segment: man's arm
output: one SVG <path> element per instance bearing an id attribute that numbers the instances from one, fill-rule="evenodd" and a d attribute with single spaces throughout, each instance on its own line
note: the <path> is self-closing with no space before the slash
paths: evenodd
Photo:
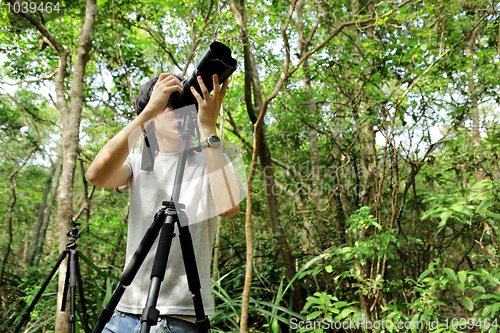
<path id="1" fill-rule="evenodd" d="M 233 216 L 238 213 L 240 199 L 239 186 L 234 175 L 225 158 L 221 147 L 217 148 L 213 147 L 204 148 L 209 174 L 210 185 L 213 198 L 219 216 L 226 217 Z M 203 141 L 212 134 L 216 134 L 216 123 L 220 108 L 227 89 L 228 79 L 224 81 L 222 89 L 220 89 L 217 75 L 214 75 L 213 80 L 214 92 L 212 98 L 200 77 L 198 77 L 198 82 L 203 94 L 203 99 L 192 87 L 191 91 L 199 103 L 198 122 Z"/>
<path id="2" fill-rule="evenodd" d="M 223 152 L 222 147 L 217 148 L 211 147 L 206 147 L 204 151 L 209 173 L 210 186 L 214 202 L 219 216 L 224 217 L 230 217 L 238 214 L 240 199 L 239 186 L 231 169 L 228 164 Z M 203 140 L 216 133 L 215 129 L 202 128 L 201 131 Z"/>
<path id="3" fill-rule="evenodd" d="M 86 174 L 87 179 L 93 184 L 99 187 L 108 187 L 112 188 L 127 184 L 130 177 L 130 170 L 124 163 L 131 149 L 141 134 L 141 126 L 144 122 L 142 117 L 139 116 L 124 128 L 103 147 L 89 167 Z"/>
<path id="4" fill-rule="evenodd" d="M 117 187 L 127 184 L 130 176 L 130 170 L 124 163 L 130 151 L 144 129 L 152 119 L 165 110 L 170 94 L 175 91 L 182 92 L 182 87 L 178 79 L 171 74 L 167 73 L 160 75 L 151 95 L 150 100 L 142 112 L 129 124 L 124 128 L 103 147 L 94 160 L 88 169 L 86 175 L 88 180 L 93 184 L 99 187 Z"/>

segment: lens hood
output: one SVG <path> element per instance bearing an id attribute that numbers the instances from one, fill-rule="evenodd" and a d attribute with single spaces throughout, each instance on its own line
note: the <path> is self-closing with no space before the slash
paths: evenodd
<path id="1" fill-rule="evenodd" d="M 172 103 L 174 110 L 185 106 L 195 104 L 197 108 L 197 102 L 190 89 L 194 87 L 199 94 L 202 95 L 200 87 L 197 80 L 197 76 L 201 76 L 203 81 L 209 92 L 213 90 L 213 83 L 212 78 L 215 73 L 218 76 L 220 84 L 231 75 L 238 67 L 238 61 L 232 57 L 232 52 L 230 48 L 224 44 L 216 41 L 211 44 L 204 53 L 197 63 L 196 68 L 189 77 L 182 81 L 183 92 L 180 94 L 176 93 L 172 95 Z"/>

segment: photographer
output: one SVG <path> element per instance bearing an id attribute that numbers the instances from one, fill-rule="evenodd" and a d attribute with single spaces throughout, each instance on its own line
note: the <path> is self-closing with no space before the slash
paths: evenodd
<path id="1" fill-rule="evenodd" d="M 169 200 L 181 146 L 176 125 L 180 120 L 169 105 L 171 94 L 182 91 L 180 79 L 171 74 L 165 73 L 156 78 L 152 79 L 142 87 L 137 97 L 136 106 L 137 117 L 103 147 L 88 169 L 87 178 L 93 184 L 100 187 L 115 188 L 127 185 L 130 189 L 130 208 L 126 257 L 127 265 L 163 200 Z M 202 79 L 198 77 L 202 97 L 194 88 L 190 88 L 198 103 L 198 124 L 204 147 L 202 152 L 189 151 L 187 159 L 179 202 L 185 205 L 200 277 L 203 305 L 207 315 L 215 314 L 210 289 L 210 267 L 212 248 L 218 217 L 229 217 L 238 213 L 240 200 L 238 185 L 221 147 L 211 144 L 208 138 L 216 134 L 216 123 L 228 83 L 227 78 L 220 89 L 217 75 L 213 75 L 214 90 L 211 96 Z M 174 236 L 164 282 L 161 287 L 157 307 L 160 313 L 157 331 L 174 332 L 197 332 L 191 295 L 188 286 L 178 238 Z M 154 253 L 149 253 L 131 285 L 126 290 L 104 332 L 117 332 L 124 333 L 137 331 L 140 324 L 140 318 L 147 296 Z M 151 172 L 141 169 L 141 155 L 129 153 L 140 135 L 152 121 L 159 151 L 154 153 L 155 165 Z"/>

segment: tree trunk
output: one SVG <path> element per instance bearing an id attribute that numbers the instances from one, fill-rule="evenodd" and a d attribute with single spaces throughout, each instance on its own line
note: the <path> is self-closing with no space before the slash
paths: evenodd
<path id="1" fill-rule="evenodd" d="M 56 161 L 51 159 L 51 165 L 48 176 L 45 182 L 45 186 L 39 206 L 37 224 L 35 228 L 31 243 L 31 249 L 29 257 L 27 262 L 29 266 L 33 266 L 34 256 L 39 247 L 39 235 L 40 235 L 48 200 L 52 181 L 57 168 L 58 159 L 56 157 Z"/>
<path id="2" fill-rule="evenodd" d="M 482 160 L 482 151 L 479 149 L 482 144 L 480 134 L 480 128 L 479 109 L 478 107 L 479 101 L 477 89 L 474 79 L 474 63 L 472 59 L 471 62 L 466 70 L 468 77 L 468 83 L 471 103 L 470 112 L 471 110 L 470 117 L 472 121 L 472 131 L 473 151 L 477 151 L 474 160 L 475 165 L 474 168 L 475 181 L 478 183 L 486 178 L 486 170 L 481 166 Z M 466 54 L 467 58 L 472 58 L 474 51 L 474 46 L 479 35 L 479 27 L 477 27 L 471 34 L 466 46 Z M 488 224 L 484 222 L 483 227 L 483 234 L 489 235 L 490 239 L 495 238 L 495 233 L 490 228 Z M 493 258 L 497 256 L 493 250 L 495 244 L 492 240 L 492 246 L 487 245 L 484 248 L 489 257 Z M 495 291 L 500 292 L 500 286 L 496 285 Z M 491 260 L 490 263 L 494 268 L 497 265 Z M 476 11 L 475 19 L 477 20 L 479 16 Z M 478 191 L 484 192 L 483 188 Z"/>
<path id="3" fill-rule="evenodd" d="M 318 124 L 315 118 L 317 111 L 312 97 L 311 84 L 311 79 L 308 58 L 302 63 L 304 88 L 306 92 L 306 112 L 313 119 L 309 121 L 308 132 L 312 180 L 312 190 L 309 195 L 317 210 L 324 210 L 324 202 L 322 198 L 322 182 L 320 172 L 321 168 L 320 155 L 318 144 L 318 132 L 316 128 Z M 305 218 L 304 228 L 309 232 L 303 232 L 303 237 L 305 237 L 305 246 L 309 247 L 313 246 L 321 250 L 326 248 L 326 229 L 320 223 L 316 226 L 312 223 L 310 218 Z M 303 18 L 303 10 L 304 4 L 302 0 L 297 1 L 296 10 L 297 15 L 296 22 L 297 31 L 299 36 L 299 41 L 300 59 L 307 54 L 310 43 L 315 31 L 314 26 L 308 36 L 306 36 Z M 313 242 L 308 241 L 308 235 L 312 236 Z"/>
<path id="4" fill-rule="evenodd" d="M 360 151 L 361 159 L 361 165 L 363 173 L 363 177 L 364 181 L 359 190 L 361 190 L 361 206 L 370 206 L 374 201 L 374 193 L 375 179 L 377 176 L 376 155 L 375 140 L 375 134 L 372 121 L 370 119 L 372 115 L 369 111 L 367 103 L 363 101 L 360 104 L 356 121 L 357 130 L 360 134 L 361 147 Z"/>
<path id="5" fill-rule="evenodd" d="M 362 172 L 362 182 L 357 184 L 355 191 L 357 196 L 361 199 L 361 206 L 369 206 L 374 203 L 376 179 L 377 175 L 375 136 L 374 125 L 372 119 L 372 112 L 368 103 L 362 94 L 358 103 L 358 108 L 354 112 L 356 124 L 355 123 L 356 130 L 359 134 L 360 146 L 360 156 Z M 360 282 L 361 285 L 366 284 L 367 279 L 373 279 L 372 274 L 372 266 L 376 257 L 366 259 L 364 267 L 359 264 L 356 267 L 361 277 Z M 360 289 L 360 306 L 365 309 L 366 320 L 373 320 L 371 312 L 373 297 L 370 293 Z M 363 228 L 359 234 L 359 239 L 363 241 L 370 237 L 374 230 L 370 227 Z M 360 5 L 358 0 L 351 0 L 351 12 L 353 17 L 360 14 Z M 362 85 L 358 77 L 353 79 L 358 82 L 359 90 L 363 89 Z M 361 43 L 357 30 L 355 30 L 356 39 L 356 43 Z M 369 28 L 366 33 L 373 36 L 373 28 Z M 373 8 L 373 3 L 368 6 L 368 12 L 372 12 Z M 356 59 L 360 63 L 361 59 Z M 371 332 L 370 328 L 367 332 Z"/>
<path id="6" fill-rule="evenodd" d="M 83 220 L 83 226 L 82 231 L 89 231 L 90 227 L 89 223 L 90 217 L 90 208 L 92 196 L 95 189 L 94 185 L 89 193 L 88 182 L 85 177 L 86 171 L 83 164 L 82 160 L 79 161 L 80 168 L 80 172 L 82 179 L 82 183 L 84 191 L 83 196 L 83 201 L 81 210 L 81 214 L 73 219 L 75 222 L 80 216 Z"/>
<path id="7" fill-rule="evenodd" d="M 318 141 L 317 121 L 314 119 L 317 114 L 317 110 L 312 98 L 311 85 L 311 79 L 308 58 L 302 63 L 304 88 L 306 92 L 306 106 L 307 114 L 312 116 L 313 120 L 309 122 L 308 134 L 310 153 L 312 178 L 313 182 L 313 190 L 321 188 L 321 179 L 320 170 L 321 166 Z M 303 8 L 304 4 L 302 0 L 298 0 L 296 7 L 297 18 L 296 21 L 297 31 L 299 35 L 299 39 L 300 57 L 302 58 L 307 54 L 310 42 L 314 34 L 314 30 L 312 30 L 309 36 L 306 37 L 303 19 Z M 323 202 L 321 193 L 313 193 L 312 198 L 318 209 L 323 209 Z"/>
<path id="8" fill-rule="evenodd" d="M 55 201 L 58 182 L 61 173 L 62 161 L 62 156 L 58 156 L 55 162 L 52 162 L 49 176 L 46 181 L 46 185 L 40 206 L 37 227 L 34 235 L 33 236 L 28 262 L 29 266 L 37 266 L 40 260 L 40 256 L 42 252 L 49 221 Z M 49 199 L 48 205 L 46 202 L 48 197 Z"/>
<path id="9" fill-rule="evenodd" d="M 347 233 L 346 218 L 343 204 L 342 202 L 344 194 L 343 191 L 343 186 L 337 183 L 329 200 L 329 201 L 333 208 L 333 221 L 336 221 L 338 228 L 340 243 L 339 245 L 345 244 L 349 246 L 353 246 L 352 245 L 347 237 Z M 334 155 L 336 170 L 341 170 L 342 163 L 345 157 L 342 152 L 336 144 L 333 149 L 334 151 Z M 333 128 L 332 132 L 335 140 L 339 142 L 340 138 L 341 127 L 340 122 L 340 118 L 336 117 L 334 123 L 332 124 Z M 336 174 L 336 179 L 341 179 L 340 175 Z"/>
<path id="10" fill-rule="evenodd" d="M 469 98 L 471 103 L 470 108 L 470 117 L 472 121 L 472 142 L 474 147 L 481 147 L 480 126 L 478 103 L 478 95 L 476 85 L 474 81 L 474 64 L 472 59 L 466 70 L 468 77 L 469 94 L 470 94 Z M 474 46 L 479 34 L 478 26 L 471 34 L 466 46 L 466 58 L 472 58 L 474 51 Z M 476 182 L 479 182 L 485 178 L 485 172 L 484 168 L 480 167 L 481 157 L 476 155 L 475 162 L 478 167 L 475 171 L 475 178 Z M 477 13 L 475 14 L 476 19 L 479 17 Z"/>
<path id="11" fill-rule="evenodd" d="M 58 210 L 56 219 L 59 231 L 59 252 L 64 251 L 68 241 L 66 233 L 70 227 L 70 221 L 73 216 L 73 189 L 76 161 L 78 152 L 79 130 L 81 115 L 83 104 L 83 88 L 85 81 L 85 68 L 90 56 L 91 41 L 97 7 L 95 0 L 87 0 L 85 20 L 80 35 L 80 39 L 76 61 L 74 65 L 73 79 L 69 95 L 71 99 L 70 102 L 69 112 L 65 113 L 64 108 L 60 110 L 62 114 L 63 122 L 62 140 L 63 146 L 63 166 L 61 178 L 58 190 L 58 198 L 57 202 Z M 65 311 L 61 311 L 63 293 L 66 276 L 66 261 L 60 265 L 59 274 L 59 283 L 57 304 L 56 325 L 56 333 L 70 332 L 70 326 L 68 323 L 68 313 Z M 58 93 L 58 100 L 62 97 Z"/>

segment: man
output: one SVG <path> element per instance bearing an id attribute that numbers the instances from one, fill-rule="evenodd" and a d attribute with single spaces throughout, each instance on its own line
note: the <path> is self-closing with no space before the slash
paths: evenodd
<path id="1" fill-rule="evenodd" d="M 137 117 L 103 147 L 87 171 L 87 179 L 96 186 L 114 188 L 128 185 L 131 190 L 131 197 L 127 244 L 126 263 L 128 263 L 153 220 L 154 214 L 162 207 L 161 202 L 170 198 L 181 142 L 176 125 L 180 120 L 168 105 L 171 93 L 182 92 L 180 79 L 171 74 L 165 73 L 143 85 L 138 95 L 136 105 Z M 179 201 L 185 205 L 194 247 L 202 289 L 202 296 L 206 315 L 214 314 L 210 288 L 210 259 L 218 216 L 231 217 L 239 211 L 239 189 L 235 178 L 221 149 L 213 139 L 216 132 L 216 123 L 220 108 L 228 86 L 228 79 L 225 80 L 221 90 L 216 74 L 213 78 L 214 91 L 211 97 L 201 77 L 197 77 L 203 97 L 193 87 L 192 92 L 198 103 L 198 124 L 204 147 L 202 152 L 189 151 Z M 196 332 L 194 307 L 188 287 L 178 237 L 173 237 L 165 278 L 161 286 L 157 308 L 161 312 L 157 330 L 168 332 Z M 151 250 L 132 283 L 126 290 L 104 332 L 138 332 L 140 325 L 140 315 L 145 304 L 150 283 L 150 275 L 155 253 Z M 153 171 L 146 171 L 141 168 L 141 155 L 128 154 L 142 132 L 152 122 L 159 152 L 153 152 L 155 161 Z"/>

